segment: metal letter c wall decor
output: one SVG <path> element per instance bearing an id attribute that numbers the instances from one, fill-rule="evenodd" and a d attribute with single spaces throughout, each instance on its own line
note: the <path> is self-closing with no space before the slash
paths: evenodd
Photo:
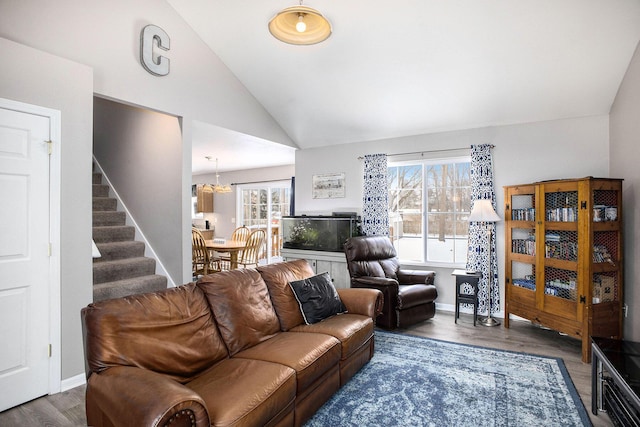
<path id="1" fill-rule="evenodd" d="M 166 57 L 159 55 L 154 59 L 154 45 L 165 51 L 170 50 L 170 39 L 166 32 L 158 26 L 152 25 L 146 25 L 141 32 L 141 65 L 150 73 L 157 76 L 164 76 L 169 74 L 169 64 L 170 60 Z"/>

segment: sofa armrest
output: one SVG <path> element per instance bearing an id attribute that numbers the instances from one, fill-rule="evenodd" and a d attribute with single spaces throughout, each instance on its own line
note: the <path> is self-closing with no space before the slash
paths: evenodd
<path id="1" fill-rule="evenodd" d="M 434 284 L 435 271 L 417 270 L 399 270 L 397 273 L 398 281 L 402 284 Z"/>
<path id="2" fill-rule="evenodd" d="M 354 314 L 364 315 L 374 319 L 382 312 L 383 302 L 383 296 L 382 292 L 376 289 L 358 288 L 348 288 L 346 289 L 337 289 L 337 291 L 348 312 Z"/>
<path id="3" fill-rule="evenodd" d="M 87 405 L 87 419 L 90 426 L 94 420 L 101 420 L 104 416 L 114 425 L 157 426 L 169 425 L 174 426 L 210 426 L 209 416 L 204 401 L 197 393 L 183 385 L 161 374 L 140 368 L 124 366 L 110 368 L 100 373 L 94 373 L 88 378 L 86 395 Z"/>

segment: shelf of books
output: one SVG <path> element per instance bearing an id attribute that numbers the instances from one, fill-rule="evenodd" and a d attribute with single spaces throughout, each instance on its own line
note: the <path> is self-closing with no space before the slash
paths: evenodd
<path id="1" fill-rule="evenodd" d="M 510 316 L 515 315 L 582 340 L 584 361 L 590 360 L 590 336 L 622 338 L 622 222 L 620 216 L 622 210 L 621 179 L 590 178 L 548 181 L 531 184 L 505 187 L 505 235 L 507 246 L 505 265 L 505 326 L 509 327 Z"/>

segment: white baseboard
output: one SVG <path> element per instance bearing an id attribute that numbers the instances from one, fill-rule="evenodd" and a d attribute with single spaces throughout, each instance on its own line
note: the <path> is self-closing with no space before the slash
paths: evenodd
<path id="1" fill-rule="evenodd" d="M 436 307 L 437 311 L 454 312 L 455 310 L 455 306 L 452 304 L 445 304 L 436 302 Z"/>
<path id="2" fill-rule="evenodd" d="M 438 311 L 451 312 L 455 312 L 455 304 L 445 304 L 436 302 L 436 308 Z M 461 306 L 460 309 L 460 313 L 473 314 L 473 308 L 468 308 Z M 501 310 L 491 315 L 496 318 L 500 319 L 504 317 L 504 312 Z M 487 316 L 485 311 L 484 316 Z M 484 315 L 479 313 L 479 316 Z"/>
<path id="3" fill-rule="evenodd" d="M 83 373 L 73 377 L 61 380 L 61 384 L 60 391 L 63 392 L 82 385 L 86 384 L 86 375 Z"/>

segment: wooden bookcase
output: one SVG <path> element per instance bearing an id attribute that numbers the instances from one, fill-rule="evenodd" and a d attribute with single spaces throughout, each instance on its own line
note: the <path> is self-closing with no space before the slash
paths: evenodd
<path id="1" fill-rule="evenodd" d="M 582 340 L 582 362 L 589 363 L 591 356 L 591 336 L 622 339 L 623 293 L 622 179 L 588 178 L 539 182 L 527 185 L 505 186 L 505 327 L 509 327 L 509 315 L 514 315 Z"/>

